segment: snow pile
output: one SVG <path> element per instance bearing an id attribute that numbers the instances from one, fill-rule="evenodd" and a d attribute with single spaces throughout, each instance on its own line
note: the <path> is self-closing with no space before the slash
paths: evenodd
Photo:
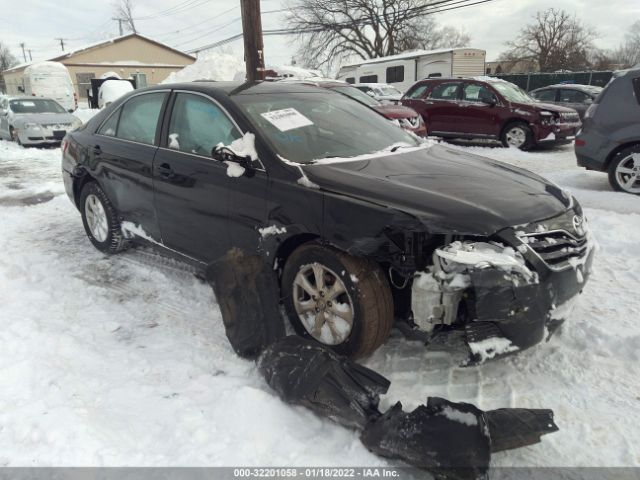
<path id="1" fill-rule="evenodd" d="M 255 146 L 255 135 L 247 131 L 242 137 L 235 140 L 229 145 L 218 144 L 216 148 L 225 148 L 231 151 L 236 155 L 240 157 L 248 157 L 252 160 L 258 160 L 258 155 Z M 223 163 L 227 164 L 227 175 L 230 177 L 241 177 L 245 172 L 245 168 L 235 161 L 226 161 Z"/>
<path id="2" fill-rule="evenodd" d="M 182 70 L 171 73 L 162 83 L 166 83 L 189 82 L 199 80 L 232 81 L 234 80 L 238 72 L 245 72 L 245 65 L 242 57 L 227 53 L 214 52 L 203 53 L 197 58 L 196 62 L 183 68 Z"/>
<path id="3" fill-rule="evenodd" d="M 276 73 L 278 77 L 294 77 L 298 79 L 317 79 L 323 77 L 322 73 L 318 70 L 308 69 L 300 67 L 288 65 L 270 65 L 266 67 L 266 70 L 270 70 Z"/>
<path id="4" fill-rule="evenodd" d="M 501 355 L 519 350 L 517 346 L 513 345 L 509 339 L 502 337 L 491 337 L 478 342 L 467 342 L 472 353 L 473 354 L 478 356 L 482 362 L 500 355 Z"/>
<path id="5" fill-rule="evenodd" d="M 100 110 L 96 109 L 82 108 L 77 108 L 73 113 L 74 117 L 75 116 L 83 122 L 81 123 L 85 123 L 96 115 Z"/>

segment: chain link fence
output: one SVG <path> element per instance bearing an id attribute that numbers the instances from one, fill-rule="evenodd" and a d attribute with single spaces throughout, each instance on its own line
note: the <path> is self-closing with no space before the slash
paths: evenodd
<path id="1" fill-rule="evenodd" d="M 569 83 L 585 85 L 591 85 L 603 87 L 608 83 L 612 76 L 612 71 L 591 71 L 587 72 L 549 73 L 511 74 L 502 74 L 493 76 L 515 84 L 526 91 L 530 91 L 539 88 L 551 85 L 563 83 Z"/>

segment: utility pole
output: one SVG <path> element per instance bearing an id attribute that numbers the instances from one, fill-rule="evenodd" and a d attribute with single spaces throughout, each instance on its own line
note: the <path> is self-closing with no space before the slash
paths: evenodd
<path id="1" fill-rule="evenodd" d="M 22 50 L 24 60 L 25 64 L 27 62 L 25 48 L 25 43 L 23 42 L 19 44 Z"/>
<path id="2" fill-rule="evenodd" d="M 60 41 L 61 48 L 64 53 L 64 40 L 66 39 L 62 38 L 57 38 L 55 39 Z"/>
<path id="3" fill-rule="evenodd" d="M 257 80 L 263 80 L 265 75 L 264 52 L 262 29 L 260 9 L 260 0 L 241 0 L 241 9 L 244 44 L 244 52 L 246 67 L 247 82 L 253 82 Z"/>
<path id="4" fill-rule="evenodd" d="M 112 20 L 114 20 L 118 21 L 119 31 L 119 35 L 122 36 L 123 34 L 123 30 L 122 23 L 123 19 L 121 18 L 113 17 Z"/>
<path id="5" fill-rule="evenodd" d="M 29 55 L 29 60 L 32 61 L 32 58 L 31 49 L 26 50 L 28 51 Z"/>

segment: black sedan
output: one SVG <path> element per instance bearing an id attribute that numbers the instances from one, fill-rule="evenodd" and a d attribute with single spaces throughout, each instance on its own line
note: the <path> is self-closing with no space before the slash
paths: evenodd
<path id="1" fill-rule="evenodd" d="M 352 357 L 370 354 L 386 340 L 394 323 L 431 336 L 444 331 L 461 331 L 478 361 L 535 345 L 566 316 L 566 306 L 581 290 L 589 274 L 593 246 L 583 213 L 576 200 L 551 183 L 528 171 L 422 140 L 389 123 L 384 117 L 338 93 L 302 84 L 195 82 L 153 87 L 135 91 L 110 105 L 79 129 L 67 135 L 63 144 L 63 176 L 67 193 L 81 213 L 87 235 L 95 247 L 104 252 L 117 254 L 132 243 L 145 243 L 204 269 L 234 249 L 261 256 L 278 274 L 282 302 L 295 330 Z"/>

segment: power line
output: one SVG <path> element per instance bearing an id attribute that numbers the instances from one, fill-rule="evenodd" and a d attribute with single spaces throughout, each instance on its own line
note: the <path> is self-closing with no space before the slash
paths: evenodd
<path id="1" fill-rule="evenodd" d="M 210 2 L 212 0 L 188 0 L 173 7 L 157 13 L 145 16 L 134 18 L 135 21 L 142 20 L 149 20 L 163 17 L 170 16 L 187 11 L 194 8 L 198 7 Z"/>
<path id="2" fill-rule="evenodd" d="M 479 0 L 472 3 L 459 4 L 464 2 L 468 2 L 473 0 L 441 0 L 431 3 L 425 6 L 415 7 L 405 10 L 410 11 L 423 10 L 423 15 L 430 15 L 456 9 L 487 3 L 495 0 Z M 293 29 L 289 28 L 281 29 L 264 30 L 262 34 L 266 36 L 279 35 L 286 35 L 317 32 L 325 30 L 325 27 L 305 27 L 307 28 Z M 207 45 L 188 50 L 188 53 L 195 53 L 224 45 L 242 37 L 242 34 L 235 35 Z M 365 23 L 364 24 L 368 23 L 370 19 L 364 19 L 354 22 L 337 23 L 336 26 L 346 27 Z M 282 10 L 271 11 L 268 13 L 275 13 L 279 11 L 284 11 Z M 193 39 L 184 43 L 189 43 L 197 39 Z M 377 15 L 378 19 L 384 15 Z"/>

